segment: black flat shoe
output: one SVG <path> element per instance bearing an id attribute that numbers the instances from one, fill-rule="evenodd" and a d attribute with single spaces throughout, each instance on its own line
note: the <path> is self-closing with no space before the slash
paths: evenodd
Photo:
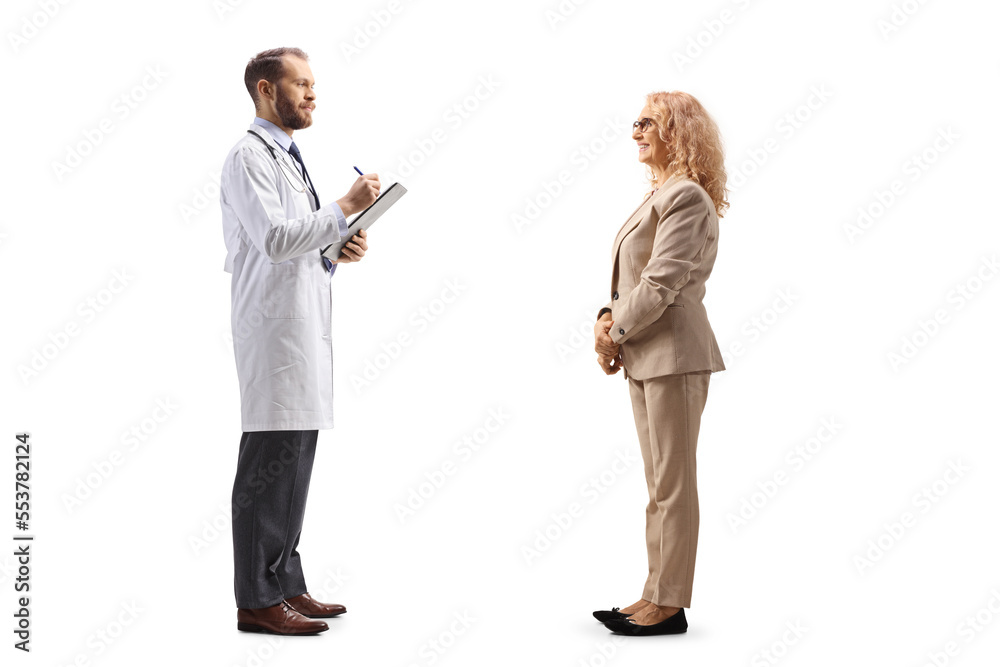
<path id="1" fill-rule="evenodd" d="M 620 607 L 613 607 L 611 611 L 605 610 L 593 611 L 593 616 L 602 623 L 611 620 L 618 620 L 627 618 L 630 616 L 619 611 Z"/>
<path id="2" fill-rule="evenodd" d="M 683 607 L 677 613 L 658 623 L 650 625 L 639 625 L 630 620 L 620 619 L 609 620 L 604 622 L 605 626 L 614 633 L 633 636 L 645 636 L 667 634 L 678 634 L 686 632 L 688 627 Z"/>

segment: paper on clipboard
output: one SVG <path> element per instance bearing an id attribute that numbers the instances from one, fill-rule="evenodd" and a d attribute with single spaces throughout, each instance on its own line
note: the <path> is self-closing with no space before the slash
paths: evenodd
<path id="1" fill-rule="evenodd" d="M 349 233 L 338 241 L 331 244 L 322 250 L 322 255 L 332 260 L 338 259 L 344 246 L 362 229 L 366 230 L 387 210 L 407 192 L 406 188 L 397 182 L 393 184 L 376 199 L 370 206 L 355 217 L 349 224 Z"/>

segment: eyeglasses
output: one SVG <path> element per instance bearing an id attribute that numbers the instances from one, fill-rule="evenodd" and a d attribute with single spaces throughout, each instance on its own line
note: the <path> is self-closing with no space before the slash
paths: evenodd
<path id="1" fill-rule="evenodd" d="M 633 123 L 633 131 L 637 130 L 643 133 L 647 132 L 647 131 L 656 124 L 651 118 L 642 118 Z"/>

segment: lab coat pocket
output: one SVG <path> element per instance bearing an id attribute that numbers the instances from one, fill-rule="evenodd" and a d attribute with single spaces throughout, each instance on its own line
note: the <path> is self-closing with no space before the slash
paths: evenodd
<path id="1" fill-rule="evenodd" d="M 269 265 L 264 284 L 264 295 L 263 314 L 265 318 L 300 319 L 308 316 L 308 300 L 306 292 L 306 267 L 301 263 L 293 261 L 287 261 L 282 263 Z"/>

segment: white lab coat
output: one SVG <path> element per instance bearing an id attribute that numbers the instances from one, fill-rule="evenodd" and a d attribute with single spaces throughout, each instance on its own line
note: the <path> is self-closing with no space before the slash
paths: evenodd
<path id="1" fill-rule="evenodd" d="M 232 274 L 231 295 L 232 300 L 231 321 L 235 356 L 240 388 L 243 431 L 331 429 L 333 425 L 333 378 L 331 322 L 331 272 L 327 272 L 319 249 L 340 239 L 339 223 L 344 216 L 335 202 L 315 210 L 311 193 L 296 190 L 302 187 L 292 160 L 261 125 L 250 125 L 250 129 L 271 145 L 286 169 L 285 174 L 262 142 L 245 133 L 225 159 L 221 174 L 220 193 L 224 237 L 228 252 L 224 269 Z"/>

